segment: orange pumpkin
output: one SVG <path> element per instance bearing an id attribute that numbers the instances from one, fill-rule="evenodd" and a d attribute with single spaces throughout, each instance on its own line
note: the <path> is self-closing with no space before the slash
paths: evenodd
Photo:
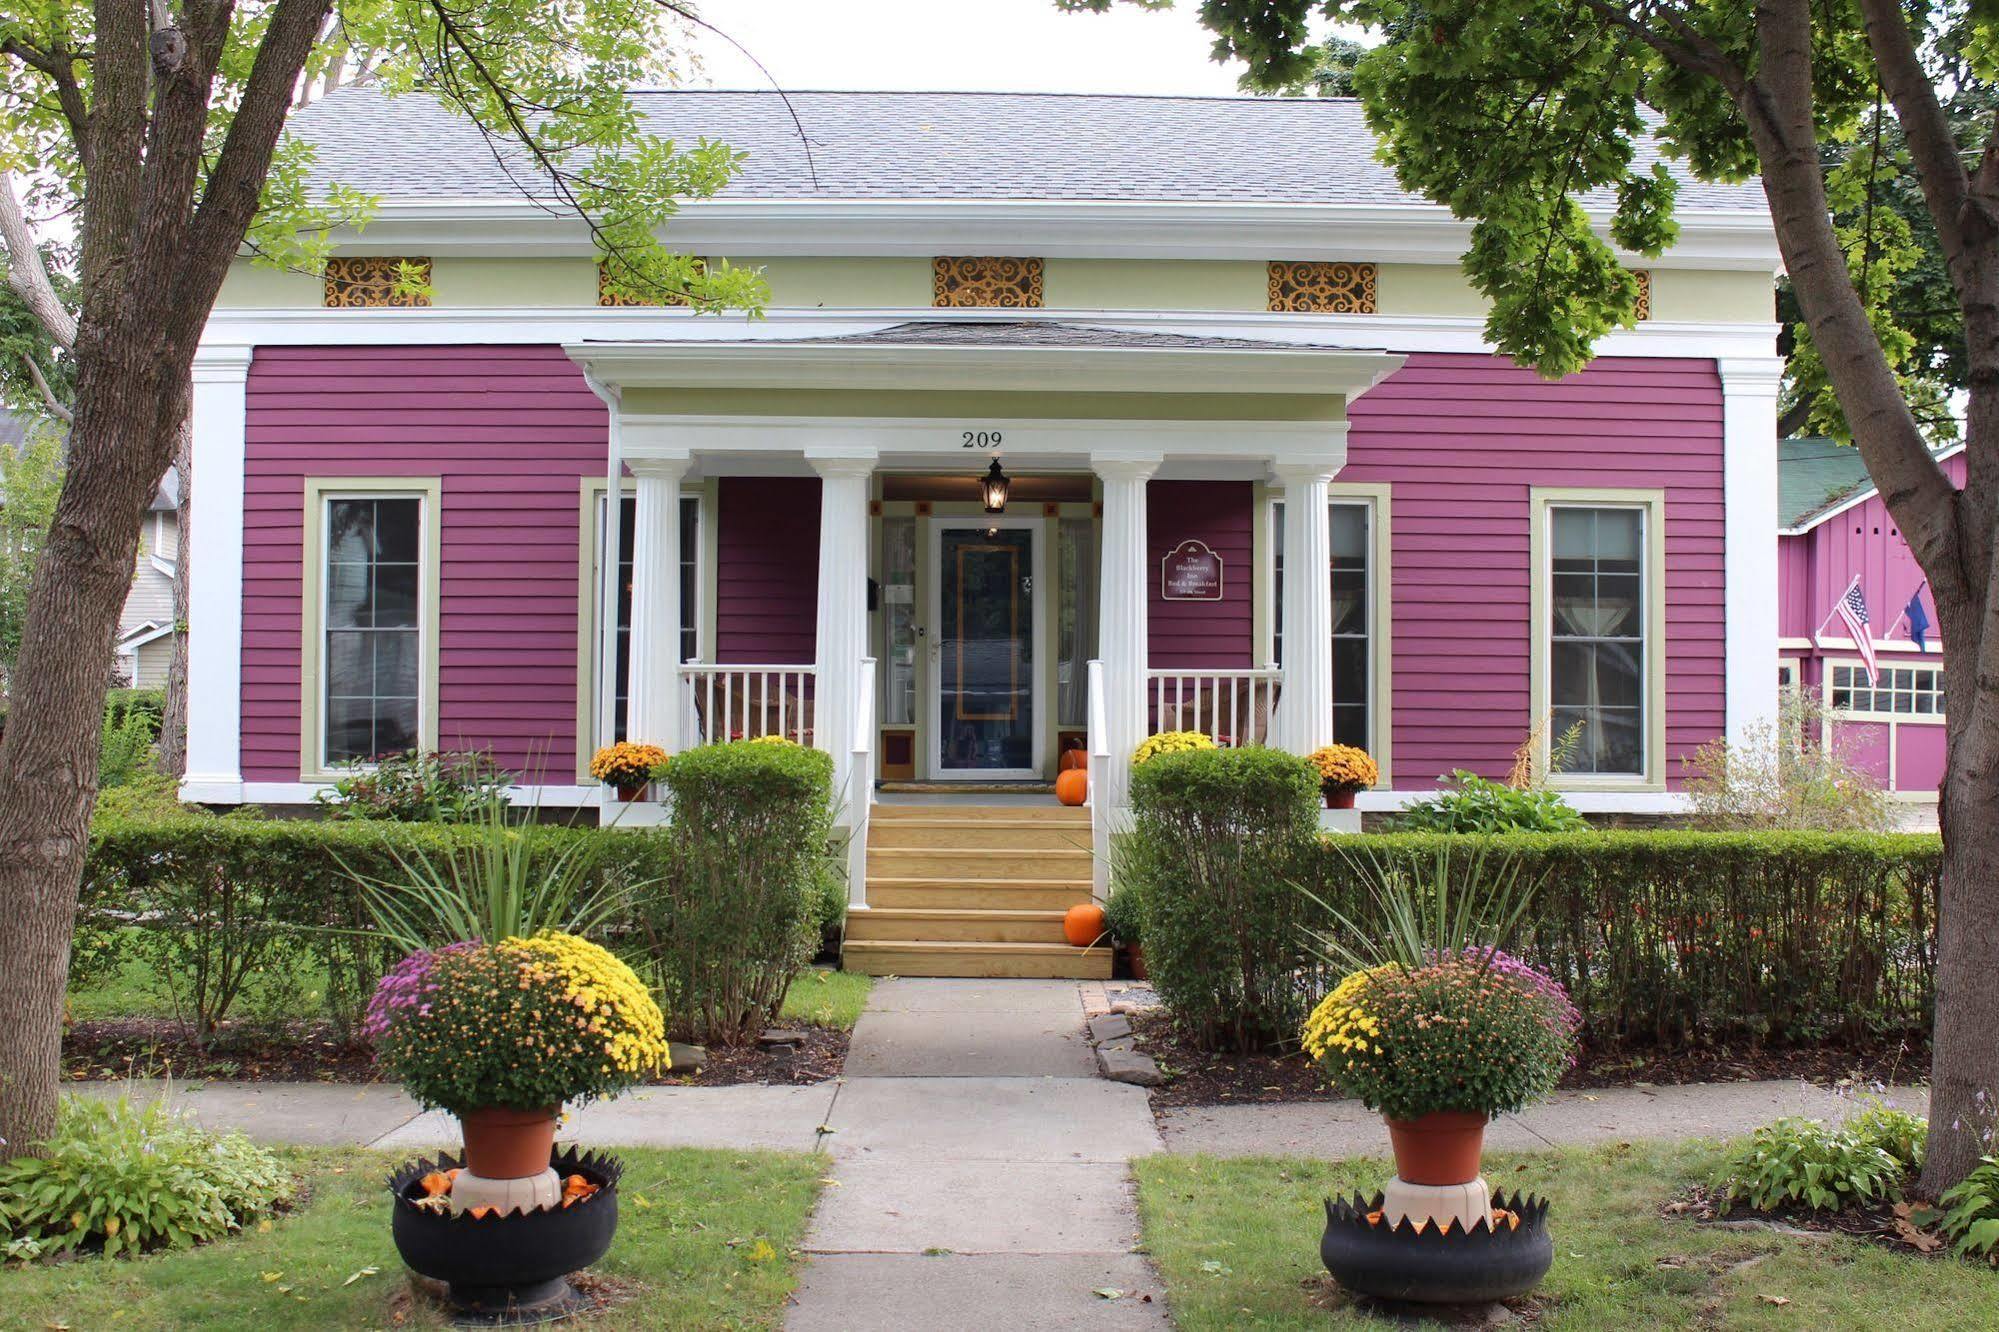
<path id="1" fill-rule="evenodd" d="M 1080 806 L 1085 803 L 1088 791 L 1088 774 L 1085 768 L 1071 768 L 1059 773 L 1055 788 L 1057 799 L 1065 806 Z"/>
<path id="2" fill-rule="evenodd" d="M 1075 746 L 1063 751 L 1060 758 L 1059 770 L 1064 772 L 1077 769 L 1086 769 L 1088 762 L 1087 750 L 1081 746 Z"/>
<path id="3" fill-rule="evenodd" d="M 1094 902 L 1071 907 L 1064 917 L 1064 935 L 1070 944 L 1077 947 L 1088 947 L 1100 941 L 1106 933 L 1107 920 L 1104 908 Z"/>

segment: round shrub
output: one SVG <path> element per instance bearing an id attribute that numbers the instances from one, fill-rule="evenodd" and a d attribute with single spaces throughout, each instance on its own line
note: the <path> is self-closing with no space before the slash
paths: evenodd
<path id="1" fill-rule="evenodd" d="M 1303 1031 L 1303 1045 L 1335 1087 L 1392 1120 L 1409 1120 L 1433 1112 L 1512 1113 L 1548 1095 L 1573 1057 L 1580 1020 L 1562 988 L 1549 977 L 1497 950 L 1471 950 L 1412 969 L 1393 963 L 1349 974 L 1314 1010 Z"/>
<path id="2" fill-rule="evenodd" d="M 496 943 L 464 942 L 412 953 L 390 970 L 377 987 L 361 1030 L 376 1042 L 378 1063 L 420 1102 L 458 1114 L 485 1107 L 528 1109 L 580 1102 L 621 1090 L 668 1066 L 662 1012 L 629 966 L 599 946 L 569 934 L 545 930 L 531 938 L 509 938 Z"/>

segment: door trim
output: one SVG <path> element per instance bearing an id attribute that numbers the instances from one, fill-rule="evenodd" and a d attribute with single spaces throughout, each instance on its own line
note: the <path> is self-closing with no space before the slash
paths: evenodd
<path id="1" fill-rule="evenodd" d="M 927 736 L 925 759 L 929 780 L 944 781 L 1038 780 L 1045 774 L 1047 733 L 1045 709 L 1048 705 L 1043 653 L 1050 640 L 1050 589 L 1047 574 L 1047 539 L 1043 517 L 968 516 L 938 515 L 929 519 L 926 552 L 931 573 L 927 595 L 926 614 L 929 628 L 926 678 L 921 693 L 921 716 Z M 1036 651 L 1030 677 L 1032 766 L 1028 768 L 946 769 L 941 762 L 943 673 L 941 669 L 943 589 L 947 580 L 942 561 L 942 535 L 947 529 L 982 533 L 990 529 L 1025 530 L 1030 534 L 1030 575 L 1033 593 L 1027 632 Z"/>

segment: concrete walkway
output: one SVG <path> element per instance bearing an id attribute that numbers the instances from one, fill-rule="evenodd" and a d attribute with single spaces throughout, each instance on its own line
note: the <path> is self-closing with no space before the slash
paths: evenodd
<path id="1" fill-rule="evenodd" d="M 788 1325 L 795 1330 L 938 1329 L 1005 1323 L 1016 1329 L 1166 1327 L 1163 1292 L 1147 1260 L 1131 1252 L 1139 1233 L 1127 1161 L 1160 1150 L 1161 1142 L 1143 1090 L 1095 1079 L 1076 982 L 898 979 L 879 983 L 855 1032 L 845 1078 L 830 1114 L 830 1179 L 807 1239 L 808 1260 Z"/>

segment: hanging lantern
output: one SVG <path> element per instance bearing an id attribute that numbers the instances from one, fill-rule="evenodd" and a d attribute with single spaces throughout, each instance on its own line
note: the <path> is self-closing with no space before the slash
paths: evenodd
<path id="1" fill-rule="evenodd" d="M 1010 480 L 1004 473 L 999 460 L 995 458 L 980 483 L 985 511 L 992 514 L 1004 513 L 1009 496 Z"/>

